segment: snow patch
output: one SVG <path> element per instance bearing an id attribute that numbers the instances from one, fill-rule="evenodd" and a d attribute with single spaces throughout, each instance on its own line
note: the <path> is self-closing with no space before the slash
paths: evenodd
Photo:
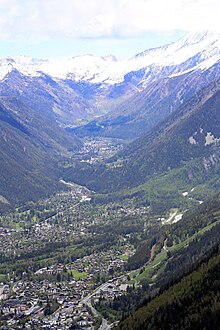
<path id="1" fill-rule="evenodd" d="M 192 144 L 196 145 L 197 143 L 194 137 L 192 136 L 190 137 L 189 138 L 189 143 Z"/>
<path id="2" fill-rule="evenodd" d="M 220 139 L 216 138 L 211 132 L 207 132 L 207 134 L 205 138 L 206 139 L 205 146 L 212 144 L 215 144 L 219 142 L 220 140 Z"/>
<path id="3" fill-rule="evenodd" d="M 176 223 L 182 219 L 183 215 L 184 214 L 179 214 L 177 215 L 176 215 L 172 223 Z"/>

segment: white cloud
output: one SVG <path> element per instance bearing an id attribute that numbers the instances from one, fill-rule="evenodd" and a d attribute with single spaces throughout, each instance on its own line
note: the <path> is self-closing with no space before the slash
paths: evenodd
<path id="1" fill-rule="evenodd" d="M 215 0 L 106 0 L 13 0 L 0 0 L 0 39 L 11 40 L 40 40 L 58 38 L 80 37 L 84 38 L 113 37 L 131 37 L 144 35 L 147 31 L 161 31 L 184 30 L 184 31 L 206 29 L 219 30 L 219 2 Z"/>

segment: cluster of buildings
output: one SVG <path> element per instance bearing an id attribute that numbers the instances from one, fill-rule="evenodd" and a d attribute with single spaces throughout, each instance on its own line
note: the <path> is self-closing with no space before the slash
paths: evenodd
<path id="1" fill-rule="evenodd" d="M 79 156 L 78 154 L 79 159 L 81 155 L 81 162 L 86 162 L 92 164 L 94 164 L 102 161 L 111 157 L 117 153 L 121 148 L 122 150 L 122 144 L 118 143 L 114 143 L 113 139 L 101 138 L 91 139 L 87 138 L 84 142 L 84 144 L 83 148 L 79 151 Z"/>
<path id="2" fill-rule="evenodd" d="M 46 267 L 40 269 L 35 272 L 33 280 L 28 279 L 20 280 L 14 283 L 11 279 L 10 283 L 0 285 L 0 324 L 3 329 L 8 329 L 12 330 L 17 329 L 33 329 L 89 329 L 94 330 L 97 325 L 102 323 L 102 319 L 93 307 L 101 300 L 105 299 L 109 301 L 122 294 L 127 290 L 127 275 L 123 275 L 125 261 L 120 256 L 122 252 L 109 250 L 108 252 L 95 253 L 76 260 L 75 262 L 67 264 L 56 264 Z M 69 274 L 68 280 L 58 281 L 57 274 Z M 134 253 L 125 246 L 123 253 L 128 256 Z M 105 279 L 96 279 L 99 274 L 105 275 Z M 102 280 L 106 282 L 101 283 Z"/>

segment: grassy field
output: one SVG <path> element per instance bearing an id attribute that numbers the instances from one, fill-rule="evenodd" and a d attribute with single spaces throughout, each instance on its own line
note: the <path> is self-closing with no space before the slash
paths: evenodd
<path id="1" fill-rule="evenodd" d="M 128 261 L 129 258 L 128 255 L 122 255 L 121 254 L 120 259 L 124 261 Z"/>
<path id="2" fill-rule="evenodd" d="M 135 277 L 135 281 L 138 282 L 139 282 L 142 280 L 147 279 L 148 281 L 152 281 L 152 279 L 155 273 L 157 273 L 157 272 L 163 264 L 163 261 L 166 259 L 167 255 L 166 251 L 164 250 L 162 250 L 155 258 L 153 261 L 146 266 L 144 268 L 143 272 L 139 273 L 139 275 Z"/>
<path id="3" fill-rule="evenodd" d="M 69 270 L 68 272 L 72 275 L 75 280 L 82 280 L 87 277 L 88 274 L 85 272 L 79 272 L 76 270 Z"/>
<path id="4" fill-rule="evenodd" d="M 0 274 L 0 282 L 3 282 L 7 280 L 7 275 L 3 274 Z"/>

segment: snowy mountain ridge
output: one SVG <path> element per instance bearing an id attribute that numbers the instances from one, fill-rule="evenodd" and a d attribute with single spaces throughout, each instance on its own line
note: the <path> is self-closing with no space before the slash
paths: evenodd
<path id="1" fill-rule="evenodd" d="M 37 59 L 26 56 L 21 56 L 10 58 L 0 58 L 0 79 L 3 80 L 7 73 L 11 72 L 13 69 L 17 69 L 20 72 L 25 75 L 32 76 L 39 76 L 43 73 L 55 78 L 66 79 L 70 73 L 77 80 L 88 80 L 92 78 L 98 72 L 104 69 L 112 62 L 117 60 L 112 56 L 101 57 L 97 57 L 92 55 L 84 55 L 82 56 L 77 56 L 72 58 L 50 59 Z"/>
<path id="2" fill-rule="evenodd" d="M 15 69 L 24 75 L 36 77 L 45 74 L 57 79 L 69 79 L 77 81 L 85 81 L 98 84 L 115 84 L 123 82 L 125 76 L 131 72 L 136 72 L 140 70 L 144 70 L 143 79 L 143 83 L 150 80 L 154 80 L 163 67 L 169 68 L 167 72 L 167 76 L 182 74 L 191 70 L 205 70 L 212 66 L 220 60 L 220 34 L 216 32 L 202 31 L 203 32 L 189 33 L 179 40 L 170 44 L 161 47 L 149 49 L 127 60 L 123 60 L 117 61 L 114 56 L 99 57 L 92 55 L 83 55 L 70 58 L 52 59 L 37 59 L 26 56 L 20 56 L 12 58 L 0 58 L 0 80 L 4 80 L 11 71 Z"/>
<path id="3" fill-rule="evenodd" d="M 149 68 L 153 68 L 155 74 L 165 67 L 172 67 L 170 76 L 186 72 L 197 69 L 206 70 L 220 60 L 220 33 L 204 31 L 203 32 L 191 33 L 188 34 L 179 40 L 170 44 L 161 47 L 149 49 L 139 54 L 128 60 L 114 63 L 102 74 L 95 77 L 94 81 L 99 82 L 103 81 L 109 83 L 117 83 L 121 82 L 126 74 L 132 71 L 137 71 L 143 69 L 147 69 L 146 72 L 148 75 Z M 149 77 L 150 80 L 155 77 Z"/>

